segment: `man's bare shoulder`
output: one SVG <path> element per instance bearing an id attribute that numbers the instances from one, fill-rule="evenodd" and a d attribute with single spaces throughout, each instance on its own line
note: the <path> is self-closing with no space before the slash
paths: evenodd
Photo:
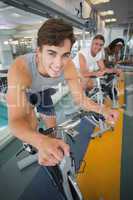
<path id="1" fill-rule="evenodd" d="M 81 53 L 83 52 L 79 52 L 79 59 L 80 65 L 81 67 L 86 65 L 86 60 L 83 54 Z"/>
<path id="2" fill-rule="evenodd" d="M 23 85 L 27 86 L 31 84 L 31 76 L 28 70 L 27 64 L 25 59 L 21 56 L 20 56 L 16 58 L 12 64 L 8 72 L 8 81 L 9 85 L 11 83 Z"/>
<path id="3" fill-rule="evenodd" d="M 70 59 L 67 64 L 67 65 L 64 70 L 65 79 L 69 79 L 67 80 L 71 79 L 75 79 L 76 77 L 76 80 L 78 76 L 77 71 L 75 65 L 72 60 L 73 59 Z"/>

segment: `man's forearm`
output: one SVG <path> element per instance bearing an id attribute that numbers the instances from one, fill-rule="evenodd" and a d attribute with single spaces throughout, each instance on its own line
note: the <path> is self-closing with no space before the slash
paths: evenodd
<path id="1" fill-rule="evenodd" d="M 40 139 L 40 134 L 37 134 L 37 131 L 32 129 L 29 124 L 28 121 L 27 121 L 24 119 L 20 119 L 16 120 L 13 120 L 9 121 L 10 129 L 11 127 L 12 134 L 21 140 L 25 142 L 34 146 L 35 147 L 37 147 Z"/>
<path id="2" fill-rule="evenodd" d="M 106 72 L 109 73 L 117 73 L 117 69 L 113 68 L 106 68 Z"/>
<path id="3" fill-rule="evenodd" d="M 85 72 L 84 71 L 83 76 L 87 78 L 88 77 L 96 76 L 97 72 Z"/>
<path id="4" fill-rule="evenodd" d="M 87 97 L 85 95 L 80 102 L 80 107 L 85 110 L 88 111 L 93 111 L 97 113 L 103 114 L 105 116 L 108 114 L 109 108 L 104 105 L 101 106 L 96 103 Z"/>

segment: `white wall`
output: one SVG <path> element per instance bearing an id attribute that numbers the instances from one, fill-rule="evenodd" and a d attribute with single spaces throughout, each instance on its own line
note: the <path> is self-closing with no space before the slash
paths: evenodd
<path id="1" fill-rule="evenodd" d="M 124 39 L 124 35 L 123 34 L 124 28 L 120 27 L 109 27 L 105 29 L 105 39 L 106 41 L 105 46 L 106 46 L 115 39 L 119 37 Z"/>
<path id="2" fill-rule="evenodd" d="M 1 35 L 0 40 L 0 56 L 1 66 L 2 64 L 1 68 L 3 68 L 3 69 L 8 67 L 12 61 L 13 59 L 10 45 L 8 43 L 9 36 L 4 37 L 4 36 L 2 37 Z"/>
<path id="3" fill-rule="evenodd" d="M 101 34 L 105 35 L 105 22 L 99 18 L 101 17 L 99 15 L 98 18 L 98 23 L 97 32 Z"/>

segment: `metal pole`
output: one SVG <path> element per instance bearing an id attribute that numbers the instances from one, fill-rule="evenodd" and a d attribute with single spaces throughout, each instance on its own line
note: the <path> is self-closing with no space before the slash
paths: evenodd
<path id="1" fill-rule="evenodd" d="M 127 35 L 125 43 L 124 53 L 123 58 L 123 62 L 125 59 L 127 47 L 127 44 L 129 37 L 130 23 L 128 27 Z"/>
<path id="2" fill-rule="evenodd" d="M 86 46 L 85 37 L 85 29 L 84 27 L 82 32 L 83 40 L 83 48 L 87 47 Z"/>

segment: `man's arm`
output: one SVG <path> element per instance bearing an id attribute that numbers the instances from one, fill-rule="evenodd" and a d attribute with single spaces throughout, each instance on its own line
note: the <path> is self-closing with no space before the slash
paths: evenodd
<path id="1" fill-rule="evenodd" d="M 34 140 L 35 135 L 32 136 L 34 137 L 29 137 L 30 134 L 34 134 L 32 133 L 35 132 L 35 128 L 37 124 L 35 117 L 34 119 L 34 124 L 29 122 L 31 121 L 32 123 L 32 118 L 30 121 L 29 116 L 33 116 L 34 115 L 30 113 L 34 111 L 33 110 L 30 104 L 27 100 L 25 92 L 26 90 L 26 88 L 29 82 L 28 76 L 27 75 L 23 68 L 24 63 L 22 62 L 24 61 L 16 60 L 15 63 L 10 69 L 8 73 L 8 83 L 7 100 L 8 108 L 9 120 L 9 124 L 13 132 L 13 134 L 22 140 L 27 142 L 31 144 L 32 143 L 33 143 L 35 147 Z"/>
<path id="2" fill-rule="evenodd" d="M 98 61 L 97 63 L 99 67 L 99 70 L 95 72 L 90 72 L 88 68 L 86 66 L 86 61 L 83 55 L 80 53 L 79 56 L 80 70 L 81 75 L 85 78 L 88 78 L 94 76 L 102 76 L 105 72 L 106 68 L 104 64 L 103 60 Z"/>
<path id="3" fill-rule="evenodd" d="M 63 156 L 62 151 L 60 151 L 60 147 L 63 151 L 65 155 L 69 153 L 69 148 L 67 144 L 66 144 L 62 141 L 55 138 L 51 138 L 47 136 L 41 134 L 36 131 L 37 123 L 37 121 L 32 107 L 28 101 L 27 99 L 25 90 L 29 85 L 30 81 L 29 77 L 21 64 L 23 65 L 20 61 L 19 59 L 11 68 L 9 71 L 8 76 L 8 85 L 7 100 L 9 116 L 9 124 L 11 128 L 14 135 L 23 141 L 32 145 L 37 149 L 38 149 L 38 155 L 39 163 L 43 165 L 55 165 L 60 161 L 62 160 Z"/>
<path id="4" fill-rule="evenodd" d="M 88 77 L 88 78 L 92 76 L 95 76 L 96 74 L 96 72 L 93 72 L 89 71 L 89 69 L 87 67 L 86 61 L 84 56 L 80 53 L 79 52 L 79 57 L 80 71 L 81 75 L 86 78 Z"/>
<path id="5" fill-rule="evenodd" d="M 87 111 L 93 111 L 98 113 L 102 113 L 109 122 L 112 123 L 116 120 L 118 116 L 116 112 L 107 107 L 103 105 L 102 107 L 84 95 L 84 92 L 81 86 L 81 84 L 75 67 L 74 63 L 70 60 L 67 67 L 65 69 L 65 77 L 68 82 L 69 87 L 76 104 L 80 106 L 83 109 Z"/>
<path id="6" fill-rule="evenodd" d="M 107 68 L 106 67 L 104 63 L 103 59 L 102 59 L 98 61 L 97 60 L 98 67 L 99 65 L 99 70 L 102 71 L 103 71 Z"/>

